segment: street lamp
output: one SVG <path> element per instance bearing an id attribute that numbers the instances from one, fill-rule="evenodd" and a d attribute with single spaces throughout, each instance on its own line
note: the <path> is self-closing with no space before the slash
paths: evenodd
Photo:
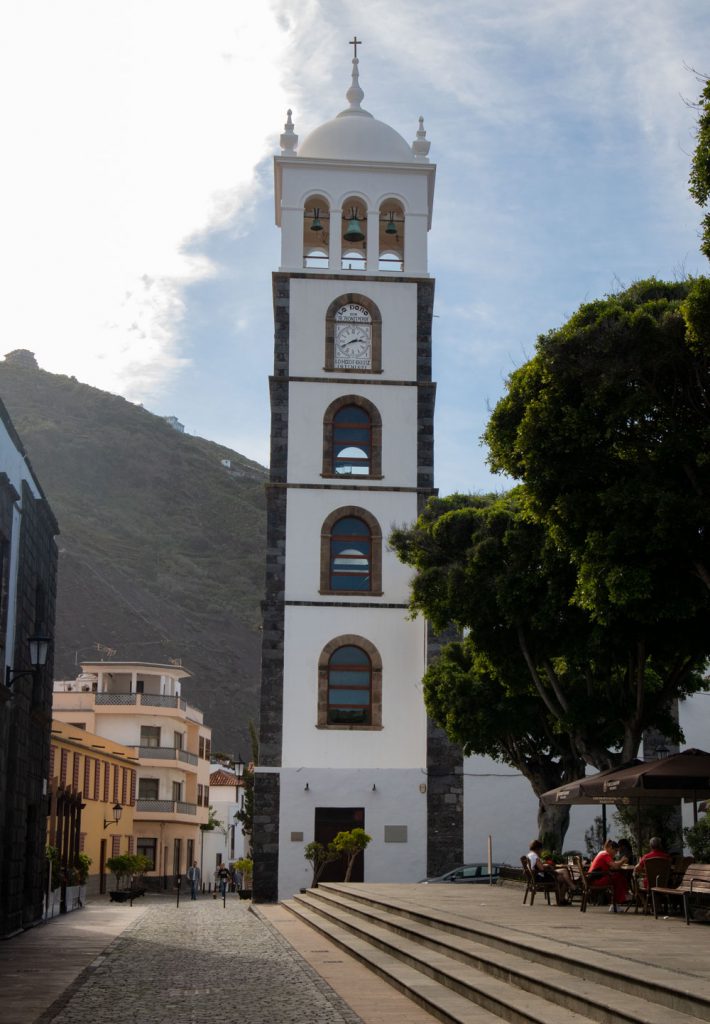
<path id="1" fill-rule="evenodd" d="M 236 822 L 232 825 L 232 853 L 236 858 L 237 852 L 237 827 L 236 823 L 239 810 L 239 792 L 240 780 L 242 779 L 244 768 L 244 762 L 240 752 L 233 762 L 235 774 L 235 797 L 236 809 L 234 817 Z"/>
<path id="2" fill-rule="evenodd" d="M 29 658 L 32 668 L 28 670 L 15 670 L 10 665 L 6 667 L 5 683 L 7 688 L 11 687 L 18 678 L 25 677 L 34 677 L 38 669 L 46 664 L 49 651 L 52 641 L 51 637 L 41 634 L 34 634 L 28 638 Z"/>
<path id="3" fill-rule="evenodd" d="M 104 819 L 104 829 L 114 824 L 118 824 L 121 818 L 123 809 L 119 802 L 116 802 L 112 809 L 113 817 L 112 819 Z"/>

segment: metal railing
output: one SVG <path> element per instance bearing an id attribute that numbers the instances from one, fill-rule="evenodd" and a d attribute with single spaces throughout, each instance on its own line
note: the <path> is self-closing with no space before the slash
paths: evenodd
<path id="1" fill-rule="evenodd" d="M 150 759 L 173 760 L 178 760 L 188 764 L 196 766 L 198 763 L 197 755 L 184 750 L 180 748 L 144 745 L 138 746 L 138 754 L 140 758 Z"/>
<path id="2" fill-rule="evenodd" d="M 146 813 L 170 813 L 196 815 L 197 805 L 181 801 L 162 800 L 150 799 L 138 799 L 136 803 L 136 811 Z"/>
<path id="3" fill-rule="evenodd" d="M 97 705 L 132 705 L 137 703 L 137 694 L 127 693 L 104 693 L 95 693 L 95 701 Z"/>

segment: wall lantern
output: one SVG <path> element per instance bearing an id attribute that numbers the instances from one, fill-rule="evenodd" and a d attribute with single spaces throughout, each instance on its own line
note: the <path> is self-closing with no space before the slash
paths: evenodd
<path id="1" fill-rule="evenodd" d="M 118 824 L 121 818 L 123 809 L 120 803 L 116 802 L 112 809 L 113 815 L 113 819 L 104 819 L 104 829 L 114 824 Z"/>
<path id="2" fill-rule="evenodd" d="M 29 658 L 32 670 L 16 670 L 7 665 L 5 683 L 8 688 L 12 686 L 16 680 L 24 676 L 34 678 L 36 672 L 46 664 L 50 647 L 52 642 L 52 638 L 42 634 L 36 634 L 28 637 Z"/>

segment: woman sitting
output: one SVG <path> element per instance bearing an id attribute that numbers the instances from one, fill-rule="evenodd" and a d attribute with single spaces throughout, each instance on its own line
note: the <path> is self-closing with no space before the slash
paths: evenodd
<path id="1" fill-rule="evenodd" d="M 541 854 L 542 850 L 542 842 L 536 839 L 531 842 L 528 853 L 526 854 L 536 881 L 551 883 L 555 885 L 558 905 L 569 902 L 568 896 L 574 890 L 574 884 L 568 871 L 564 874 L 556 869 L 554 864 L 549 864 L 542 860 Z"/>
<path id="2" fill-rule="evenodd" d="M 589 869 L 588 880 L 592 888 L 601 888 L 611 885 L 613 889 L 613 902 L 609 908 L 610 912 L 616 912 L 617 904 L 624 904 L 628 896 L 628 884 L 627 879 L 622 869 L 626 862 L 625 857 L 615 860 L 618 853 L 618 843 L 608 838 L 603 848 L 594 858 Z"/>

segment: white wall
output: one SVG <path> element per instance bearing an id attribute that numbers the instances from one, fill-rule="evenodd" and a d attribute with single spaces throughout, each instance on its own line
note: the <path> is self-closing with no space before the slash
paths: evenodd
<path id="1" fill-rule="evenodd" d="M 484 757 L 473 757 L 464 759 L 464 862 L 486 861 L 487 857 L 487 838 L 490 833 L 493 838 L 493 860 L 518 866 L 520 857 L 528 850 L 530 841 L 538 836 L 537 816 L 538 800 L 528 781 L 511 767 Z M 571 809 L 570 827 L 565 838 L 564 846 L 566 850 L 575 849 L 585 852 L 584 833 L 600 810 L 596 807 L 578 806 Z"/>
<path id="2" fill-rule="evenodd" d="M 325 607 L 316 611 L 311 607 L 286 607 L 285 624 L 285 649 L 288 653 L 284 667 L 283 717 L 285 725 L 283 743 L 283 764 L 291 766 L 358 768 L 364 764 L 380 767 L 402 768 L 426 765 L 426 723 L 421 684 L 426 633 L 423 620 L 404 621 L 401 609 L 360 609 L 355 620 L 351 608 Z M 317 728 L 318 657 L 324 646 L 333 638 L 351 632 L 364 636 L 377 648 L 382 659 L 383 729 L 376 731 Z"/>
<path id="3" fill-rule="evenodd" d="M 386 380 L 416 380 L 417 349 L 416 344 L 416 285 L 376 282 L 355 282 L 351 287 L 343 280 L 305 279 L 291 279 L 289 370 L 291 376 L 324 377 L 325 345 L 325 318 L 328 307 L 339 296 L 352 292 L 365 294 L 378 306 L 382 319 L 382 374 L 363 374 L 363 379 Z M 416 437 L 416 417 L 409 425 Z M 345 376 L 334 369 L 326 372 L 336 376 Z M 340 394 L 344 393 L 344 386 L 340 384 Z"/>
<path id="4" fill-rule="evenodd" d="M 315 807 L 363 807 L 365 812 L 364 829 L 373 838 L 364 855 L 364 881 L 369 882 L 417 882 L 426 876 L 426 793 L 421 793 L 419 786 L 427 780 L 423 770 L 407 771 L 368 769 L 343 771 L 308 767 L 298 770 L 282 770 L 280 791 L 279 882 L 279 899 L 285 899 L 311 884 L 312 870 L 303 855 L 304 845 L 314 839 Z M 385 825 L 407 825 L 407 843 L 385 843 L 384 838 Z M 292 841 L 291 832 L 303 833 L 303 840 Z"/>
<path id="5" fill-rule="evenodd" d="M 382 419 L 382 480 L 362 479 L 363 483 L 373 487 L 412 486 L 417 476 L 417 436 L 411 425 L 417 421 L 417 388 L 413 386 L 371 386 L 354 380 L 351 386 L 326 381 L 322 384 L 291 382 L 289 394 L 289 429 L 288 474 L 290 480 L 322 483 L 323 462 L 322 451 L 324 414 L 332 401 L 344 395 L 361 395 L 377 407 Z M 349 484 L 358 481 L 356 477 L 340 481 Z"/>

